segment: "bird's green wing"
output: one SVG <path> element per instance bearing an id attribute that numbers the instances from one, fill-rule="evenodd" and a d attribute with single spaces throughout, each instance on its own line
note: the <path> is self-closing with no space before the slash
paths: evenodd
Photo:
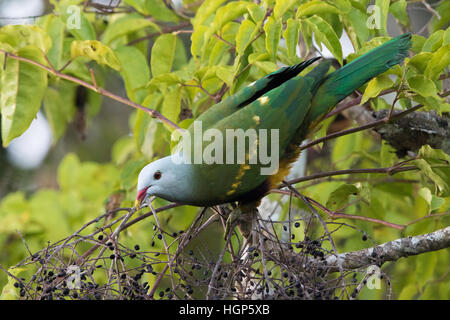
<path id="1" fill-rule="evenodd" d="M 411 46 L 411 33 L 406 33 L 388 41 L 382 45 L 374 49 L 354 60 L 348 64 L 327 76 L 323 81 L 318 83 L 319 85 L 315 91 L 311 106 L 311 112 L 307 120 L 311 122 L 320 120 L 320 116 L 327 114 L 337 103 L 349 95 L 355 90 L 374 77 L 381 74 L 397 64 L 401 63 L 408 54 L 408 51 Z M 306 76 L 315 78 L 317 67 Z"/>
<path id="2" fill-rule="evenodd" d="M 252 102 L 214 124 L 214 129 L 219 131 L 224 139 L 223 144 L 223 156 L 234 154 L 233 163 L 229 164 L 194 164 L 193 169 L 202 182 L 201 192 L 209 199 L 228 201 L 254 189 L 263 183 L 269 177 L 268 173 L 261 175 L 261 169 L 270 167 L 270 164 L 263 164 L 258 154 L 256 163 L 251 164 L 249 151 L 256 150 L 259 154 L 261 138 L 260 130 L 265 128 L 267 135 L 267 156 L 271 156 L 275 152 L 279 152 L 276 161 L 278 162 L 306 116 L 310 106 L 312 80 L 296 77 L 271 90 Z M 249 144 L 246 145 L 246 156 L 245 163 L 237 163 L 236 138 L 232 145 L 225 143 L 227 130 L 234 132 L 241 129 L 249 134 L 249 130 L 255 130 L 258 135 L 257 149 L 251 149 Z M 272 130 L 277 130 L 278 139 L 272 140 L 276 138 Z M 206 150 L 208 143 L 204 143 L 202 150 Z M 277 148 L 271 150 L 271 146 Z"/>
<path id="3" fill-rule="evenodd" d="M 203 128 L 208 128 L 214 125 L 220 120 L 225 118 L 261 97 L 261 96 L 296 76 L 309 65 L 320 58 L 314 58 L 292 66 L 284 67 L 256 81 L 212 107 L 200 115 L 195 121 L 202 121 Z M 190 131 L 193 128 L 189 128 Z"/>

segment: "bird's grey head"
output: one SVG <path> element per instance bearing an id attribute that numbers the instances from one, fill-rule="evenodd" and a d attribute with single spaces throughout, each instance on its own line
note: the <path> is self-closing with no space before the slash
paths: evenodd
<path id="1" fill-rule="evenodd" d="M 156 160 L 145 166 L 141 171 L 138 178 L 136 204 L 137 208 L 148 196 L 157 196 L 172 201 L 177 200 L 173 197 L 181 190 L 179 189 L 183 187 L 185 179 L 184 166 L 175 163 L 170 156 Z"/>

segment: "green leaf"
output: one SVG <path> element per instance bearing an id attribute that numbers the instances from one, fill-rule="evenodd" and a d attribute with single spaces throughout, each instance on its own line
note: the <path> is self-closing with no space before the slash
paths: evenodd
<path id="1" fill-rule="evenodd" d="M 201 5 L 196 12 L 196 14 L 192 22 L 194 29 L 203 24 L 210 16 L 214 14 L 217 10 L 226 0 L 205 0 L 207 1 L 203 1 Z"/>
<path id="2" fill-rule="evenodd" d="M 234 68 L 235 72 L 234 76 L 235 80 L 232 87 L 231 88 L 230 92 L 233 94 L 237 91 L 246 80 L 250 72 L 250 67 L 248 67 L 249 62 L 248 60 L 249 56 L 252 52 L 252 46 L 248 46 L 243 55 L 238 55 L 235 60 Z"/>
<path id="3" fill-rule="evenodd" d="M 51 46 L 51 40 L 49 36 L 40 28 L 36 26 L 28 25 L 8 25 L 0 28 L 0 43 L 7 43 L 16 51 L 28 46 L 35 46 L 46 53 Z"/>
<path id="4" fill-rule="evenodd" d="M 62 10 L 63 13 L 61 17 L 66 27 L 73 36 L 78 40 L 96 40 L 96 34 L 94 28 L 91 23 L 87 18 L 85 14 L 80 7 L 77 8 L 80 10 L 75 11 L 71 11 L 66 8 Z M 76 24 L 79 23 L 79 25 Z"/>
<path id="5" fill-rule="evenodd" d="M 216 73 L 217 77 L 227 84 L 227 86 L 231 87 L 233 83 L 234 77 L 234 71 L 232 66 L 217 66 Z"/>
<path id="6" fill-rule="evenodd" d="M 367 40 L 369 36 L 369 30 L 366 25 L 367 18 L 367 14 L 362 12 L 359 10 L 352 7 L 350 11 L 346 17 L 350 24 L 346 29 L 350 29 L 348 33 L 352 32 L 356 35 L 357 40 L 359 41 L 359 45 L 364 44 Z M 360 46 L 357 46 L 353 43 L 354 47 L 357 48 Z M 356 39 L 352 39 L 354 43 Z"/>
<path id="7" fill-rule="evenodd" d="M 333 2 L 334 4 L 339 10 L 342 14 L 348 14 L 350 11 L 352 7 L 350 1 L 348 0 L 334 0 Z"/>
<path id="8" fill-rule="evenodd" d="M 236 36 L 236 52 L 240 55 L 242 55 L 247 47 L 250 43 L 253 37 L 252 37 L 255 31 L 255 24 L 251 21 L 247 19 L 243 21 L 242 20 L 241 26 L 240 24 L 239 30 Z"/>
<path id="9" fill-rule="evenodd" d="M 434 8 L 438 13 L 440 16 L 440 20 L 439 18 L 438 20 L 436 16 L 433 16 L 431 23 L 431 31 L 433 32 L 437 30 L 447 28 L 450 22 L 450 2 L 446 1 L 443 1 Z"/>
<path id="10" fill-rule="evenodd" d="M 450 195 L 450 156 L 445 153 L 441 150 L 437 149 L 432 149 L 429 145 L 425 145 L 421 147 L 418 153 L 418 159 L 414 160 L 413 162 L 416 166 L 420 168 L 421 172 L 435 183 L 439 191 L 439 195 L 444 197 Z"/>
<path id="11" fill-rule="evenodd" d="M 147 159 L 152 159 L 156 153 L 165 154 L 165 147 L 167 147 L 167 142 L 164 138 L 168 131 L 164 127 L 161 123 L 153 119 L 146 113 L 140 110 L 137 113 L 136 122 L 133 131 L 134 136 L 136 143 L 137 149 L 143 153 Z M 161 100 L 161 95 L 154 95 L 154 103 L 159 104 L 156 100 Z"/>
<path id="12" fill-rule="evenodd" d="M 440 48 L 443 42 L 444 30 L 438 30 L 428 37 L 423 45 L 422 50 L 424 52 L 433 52 Z"/>
<path id="13" fill-rule="evenodd" d="M 342 48 L 339 39 L 330 24 L 320 17 L 318 16 L 313 16 L 305 20 L 305 21 L 311 28 L 313 30 L 315 39 L 317 43 L 322 43 L 326 46 L 342 66 L 343 60 Z"/>
<path id="14" fill-rule="evenodd" d="M 432 211 L 439 210 L 444 203 L 446 202 L 445 198 L 437 197 L 439 196 L 432 195 L 432 197 L 430 205 L 430 211 Z"/>
<path id="15" fill-rule="evenodd" d="M 382 167 L 388 167 L 392 166 L 397 159 L 395 155 L 395 149 L 391 146 L 384 140 L 382 140 L 382 143 L 380 153 L 380 163 Z"/>
<path id="16" fill-rule="evenodd" d="M 13 285 L 16 283 L 16 279 L 13 277 L 8 276 L 8 281 L 6 285 L 4 286 L 0 295 L 0 300 L 19 300 L 19 296 L 18 291 L 20 290 Z M 8 271 L 10 274 L 16 277 L 19 277 L 20 273 L 26 270 L 26 268 L 10 268 Z"/>
<path id="17" fill-rule="evenodd" d="M 150 73 L 147 60 L 139 49 L 128 46 L 123 46 L 115 50 L 115 53 L 120 65 L 120 73 L 123 79 L 128 97 L 133 101 L 137 103 L 142 103 L 146 95 L 146 90 L 143 89 L 150 79 Z"/>
<path id="18" fill-rule="evenodd" d="M 275 71 L 280 68 L 274 62 L 268 61 L 263 61 L 255 60 L 252 64 L 259 68 L 259 69 L 263 70 L 266 75 Z"/>
<path id="19" fill-rule="evenodd" d="M 278 21 L 271 17 L 270 16 L 264 26 L 264 29 L 266 37 L 266 42 L 265 40 L 267 52 L 269 53 L 273 60 L 275 60 L 276 59 L 277 51 L 280 40 L 281 35 L 282 27 L 281 21 Z"/>
<path id="20" fill-rule="evenodd" d="M 242 15 L 247 12 L 248 4 L 250 3 L 243 1 L 233 1 L 217 9 L 214 19 L 210 25 L 203 34 L 203 32 L 199 29 L 194 28 L 194 32 L 192 37 L 193 45 L 194 47 L 194 40 L 201 44 L 201 48 L 195 43 L 196 51 L 191 47 L 194 56 L 197 55 L 201 55 L 198 53 L 207 51 L 207 45 L 209 41 L 211 36 L 221 29 L 226 24 L 236 19 Z M 202 50 L 198 51 L 199 47 Z M 203 35 L 199 34 L 201 31 Z M 196 16 L 198 16 L 198 12 Z"/>
<path id="21" fill-rule="evenodd" d="M 160 30 L 159 26 L 153 22 L 149 20 L 144 18 L 135 12 L 134 14 L 128 14 L 117 19 L 112 22 L 106 29 L 102 36 L 102 42 L 108 45 L 115 39 L 139 30 L 147 28 L 151 28 L 151 30 L 159 32 Z"/>
<path id="22" fill-rule="evenodd" d="M 128 161 L 124 166 L 121 172 L 120 177 L 120 181 L 121 189 L 127 190 L 134 189 L 136 186 L 138 174 L 147 163 L 147 161 L 143 159 L 139 159 L 141 160 Z"/>
<path id="23" fill-rule="evenodd" d="M 389 76 L 385 74 L 381 74 L 383 75 L 378 76 L 371 80 L 369 82 L 364 92 L 363 96 L 361 100 L 361 104 L 363 104 L 369 100 L 371 98 L 377 97 L 381 92 L 392 87 L 394 83 L 393 82 L 389 77 Z"/>
<path id="24" fill-rule="evenodd" d="M 68 117 L 65 113 L 62 107 L 64 105 L 64 101 L 59 91 L 50 87 L 46 90 L 43 102 L 44 102 L 44 108 L 46 116 L 52 130 L 54 144 L 63 135 L 66 129 Z"/>
<path id="25" fill-rule="evenodd" d="M 417 285 L 415 284 L 409 284 L 402 288 L 398 298 L 400 300 L 410 300 L 414 298 L 417 293 Z"/>
<path id="26" fill-rule="evenodd" d="M 208 28 L 207 26 L 200 26 L 196 28 L 192 34 L 191 39 L 191 51 L 192 55 L 196 58 L 201 55 L 202 51 L 202 48 L 206 40 L 205 35 Z"/>
<path id="27" fill-rule="evenodd" d="M 164 1 L 166 0 L 145 0 L 146 16 L 150 16 L 156 19 L 156 20 L 170 22 L 177 22 L 179 19 L 177 15 L 170 9 L 167 6 Z"/>
<path id="28" fill-rule="evenodd" d="M 136 119 L 133 125 L 132 124 L 133 130 L 133 134 L 136 144 L 137 150 L 141 150 L 145 140 L 146 136 L 146 132 L 149 122 L 152 118 L 145 112 L 139 109 L 136 114 Z M 158 108 L 162 100 L 162 95 L 158 92 L 149 95 L 145 100 L 143 104 L 144 106 L 149 107 L 156 109 Z"/>
<path id="29" fill-rule="evenodd" d="M 411 66 L 418 70 L 420 74 L 423 74 L 425 71 L 429 62 L 432 58 L 433 54 L 429 52 L 422 52 L 412 57 L 407 63 L 408 67 Z"/>
<path id="30" fill-rule="evenodd" d="M 178 120 L 180 111 L 181 103 L 181 87 L 177 86 L 176 88 L 170 91 L 166 94 L 165 94 L 163 103 L 161 111 L 162 114 L 170 120 L 176 123 Z"/>
<path id="31" fill-rule="evenodd" d="M 1 73 L 0 98 L 0 109 L 2 116 L 2 127 L 1 125 L 3 146 L 5 147 L 15 138 L 21 135 L 29 126 L 39 110 L 43 96 L 47 87 L 47 72 L 44 70 L 26 62 L 20 62 L 14 59 L 8 59 L 4 65 L 5 69 Z M 17 55 L 45 64 L 41 49 L 34 46 L 30 46 L 18 50 Z"/>
<path id="32" fill-rule="evenodd" d="M 276 20 L 277 20 L 283 17 L 283 15 L 297 3 L 297 0 L 277 0 L 273 10 L 273 15 Z"/>
<path id="33" fill-rule="evenodd" d="M 174 58 L 172 66 L 172 70 L 178 70 L 185 69 L 185 68 L 188 63 L 188 58 L 187 58 L 185 45 L 183 41 L 180 37 L 176 37 L 176 41 Z"/>
<path id="34" fill-rule="evenodd" d="M 224 6 L 219 8 L 216 12 L 209 34 L 212 34 L 219 30 L 227 23 L 237 18 L 247 12 L 247 8 L 249 3 L 244 1 L 234 1 L 230 2 Z"/>
<path id="35" fill-rule="evenodd" d="M 80 167 L 80 162 L 77 156 L 73 153 L 68 153 L 63 159 L 60 164 L 58 168 L 58 174 L 57 176 L 59 185 L 62 190 L 71 190 L 76 183 L 77 179 L 77 175 Z"/>
<path id="36" fill-rule="evenodd" d="M 450 44 L 450 27 L 446 29 L 444 33 L 443 40 L 443 44 L 441 45 L 445 46 L 449 44 Z"/>
<path id="37" fill-rule="evenodd" d="M 445 102 L 445 98 L 443 98 L 437 95 L 434 95 L 425 97 L 421 95 L 415 95 L 414 97 L 413 95 L 413 100 L 427 107 L 427 110 L 434 110 L 440 113 L 441 112 L 449 112 L 445 110 L 450 110 L 450 104 L 449 104 Z"/>
<path id="38" fill-rule="evenodd" d="M 265 11 L 264 7 L 260 6 L 255 3 L 249 3 L 249 5 L 247 9 L 251 17 L 255 23 L 259 22 L 263 20 L 265 16 Z"/>
<path id="39" fill-rule="evenodd" d="M 287 20 L 287 25 L 285 30 L 283 34 L 283 36 L 286 42 L 287 51 L 290 58 L 296 56 L 296 48 L 299 40 L 300 22 L 297 20 L 291 18 Z"/>
<path id="40" fill-rule="evenodd" d="M 71 58 L 73 59 L 80 56 L 89 58 L 96 61 L 101 65 L 106 65 L 118 71 L 120 70 L 120 65 L 113 51 L 107 46 L 96 40 L 83 40 L 85 41 L 78 40 L 74 40 L 71 45 Z"/>
<path id="41" fill-rule="evenodd" d="M 312 0 L 314 1 L 307 2 L 300 5 L 297 10 L 296 17 L 297 18 L 311 16 L 316 14 L 331 13 L 339 14 L 339 10 L 335 7 L 323 1 L 319 0 Z"/>
<path id="42" fill-rule="evenodd" d="M 402 24 L 406 26 L 409 26 L 409 19 L 407 11 L 407 5 L 406 0 L 398 0 L 390 5 L 389 10 L 390 13 Z"/>
<path id="43" fill-rule="evenodd" d="M 356 152 L 361 148 L 361 144 L 363 140 L 363 135 L 360 132 L 349 135 L 346 135 L 338 138 L 335 142 L 332 153 L 331 157 L 332 161 L 335 165 L 336 169 L 347 169 L 351 166 L 354 161 L 357 154 Z"/>
<path id="44" fill-rule="evenodd" d="M 136 145 L 132 136 L 124 136 L 115 142 L 112 149 L 111 156 L 113 162 L 118 165 L 122 165 L 126 163 L 126 162 L 135 151 L 136 149 Z"/>
<path id="45" fill-rule="evenodd" d="M 425 70 L 425 76 L 429 78 L 434 80 L 438 79 L 441 73 L 449 66 L 450 62 L 450 43 L 438 49 L 438 50 L 433 53 L 432 58 L 427 62 Z"/>
<path id="46" fill-rule="evenodd" d="M 172 72 L 173 73 L 164 73 L 152 78 L 147 85 L 147 88 L 152 91 L 157 90 L 161 88 L 161 86 L 168 86 L 180 83 L 182 82 L 182 80 L 177 74 Z"/>
<path id="47" fill-rule="evenodd" d="M 416 76 L 409 77 L 407 80 L 410 89 L 419 94 L 425 97 L 431 96 L 435 96 L 437 92 L 437 88 L 432 80 L 422 75 L 414 75 Z"/>
<path id="48" fill-rule="evenodd" d="M 209 66 L 213 66 L 222 65 L 226 64 L 229 60 L 230 54 L 229 56 L 230 45 L 226 43 L 223 41 L 216 41 L 212 50 L 209 56 L 208 63 Z"/>
<path id="49" fill-rule="evenodd" d="M 413 34 L 411 40 L 412 44 L 411 49 L 412 52 L 416 53 L 420 53 L 426 40 L 426 38 L 422 36 Z"/>
<path id="50" fill-rule="evenodd" d="M 331 193 L 326 204 L 327 208 L 333 211 L 337 211 L 346 205 L 351 195 L 357 196 L 359 192 L 358 188 L 354 185 L 350 184 L 343 184 Z"/>
<path id="51" fill-rule="evenodd" d="M 174 60 L 175 55 L 176 43 L 176 36 L 172 34 L 163 34 L 157 38 L 153 46 L 151 56 L 151 71 L 153 76 L 157 76 L 171 71 Z"/>
<path id="52" fill-rule="evenodd" d="M 388 35 L 386 27 L 387 27 L 387 21 L 389 10 L 390 0 L 376 0 L 375 2 L 375 6 L 377 6 L 380 10 L 380 26 L 381 30 L 384 35 Z"/>
<path id="53" fill-rule="evenodd" d="M 64 38 L 64 24 L 62 20 L 58 17 L 54 16 L 49 23 L 47 32 L 51 39 L 52 44 L 50 50 L 48 51 L 47 56 L 50 62 L 55 69 L 59 69 L 63 66 L 62 61 Z"/>

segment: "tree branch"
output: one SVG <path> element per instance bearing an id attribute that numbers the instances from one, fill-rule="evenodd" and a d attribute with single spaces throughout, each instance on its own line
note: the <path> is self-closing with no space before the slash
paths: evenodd
<path id="1" fill-rule="evenodd" d="M 450 247 L 450 226 L 427 234 L 416 236 L 411 236 L 387 242 L 375 247 L 344 253 L 337 255 L 330 255 L 325 258 L 327 268 L 334 272 L 339 271 L 338 266 L 341 266 L 345 269 L 354 269 L 361 268 L 376 264 L 381 265 L 386 262 L 391 261 L 396 261 L 403 257 L 406 257 L 443 249 Z"/>
<path id="2" fill-rule="evenodd" d="M 148 108 L 112 93 L 104 89 L 96 87 L 95 85 L 89 83 L 72 76 L 57 71 L 52 67 L 46 66 L 36 61 L 27 58 L 21 57 L 1 49 L 0 50 L 1 53 L 5 54 L 5 57 L 13 59 L 32 64 L 40 68 L 45 70 L 56 77 L 64 79 L 68 81 L 76 83 L 93 91 L 97 93 L 110 98 L 124 104 L 143 111 L 147 113 L 152 117 L 158 119 L 166 124 L 171 127 L 177 130 L 183 130 L 173 122 L 155 110 Z"/>

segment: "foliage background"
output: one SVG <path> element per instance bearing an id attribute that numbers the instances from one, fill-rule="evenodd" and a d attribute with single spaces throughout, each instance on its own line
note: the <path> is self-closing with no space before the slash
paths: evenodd
<path id="1" fill-rule="evenodd" d="M 344 61 L 339 37 L 346 32 L 356 52 L 346 57 L 347 62 L 387 40 L 392 35 L 413 30 L 412 57 L 360 89 L 366 106 L 374 110 L 389 108 L 392 101 L 377 96 L 385 90 L 394 89 L 398 108 L 405 109 L 419 103 L 441 115 L 450 112 L 450 106 L 440 94 L 446 93 L 446 83 L 439 76 L 448 71 L 450 38 L 449 24 L 450 10 L 448 1 L 432 2 L 432 12 L 417 1 L 350 1 L 307 1 L 297 0 L 235 1 L 213 0 L 202 2 L 186 0 L 174 5 L 158 0 L 125 0 L 104 8 L 82 0 L 51 0 L 48 14 L 38 19 L 35 26 L 6 26 L 0 29 L 0 49 L 53 67 L 65 74 L 123 96 L 136 103 L 155 110 L 184 129 L 200 114 L 220 99 L 283 65 L 291 65 L 317 53 L 319 43 L 326 47 L 340 64 Z M 44 164 L 32 172 L 13 168 L 5 159 L 5 151 L 1 150 L 0 185 L 0 263 L 6 270 L 29 255 L 23 239 L 32 253 L 71 234 L 84 224 L 113 207 L 131 207 L 134 203 L 137 174 L 145 164 L 170 152 L 172 128 L 164 122 L 153 119 L 144 111 L 136 110 L 36 68 L 0 54 L 1 82 L 2 141 L 4 147 L 26 130 L 39 109 L 43 110 L 53 132 L 53 146 Z M 450 160 L 444 152 L 423 147 L 414 163 L 422 170 L 399 173 L 392 177 L 369 174 L 351 175 L 297 184 L 302 193 L 334 210 L 406 225 L 416 220 L 402 231 L 361 220 L 346 221 L 380 243 L 406 236 L 427 233 L 449 225 L 450 197 L 450 169 L 431 167 L 441 159 Z M 391 146 L 367 130 L 334 139 L 308 150 L 307 175 L 317 172 L 355 168 L 390 167 L 406 158 L 398 158 Z M 442 250 L 385 264 L 382 269 L 391 277 L 394 299 L 448 299 L 450 294 L 449 251 Z M 162 242 L 155 239 L 153 218 L 148 218 L 126 230 L 121 236 L 122 243 L 130 248 L 138 243 L 143 251 L 164 251 Z M 182 206 L 167 211 L 160 217 L 165 230 L 170 233 L 188 229 L 199 208 Z M 223 247 L 221 224 L 212 224 L 189 247 L 215 258 Z M 332 235 L 341 253 L 371 246 L 353 228 L 342 228 Z M 332 116 L 311 138 L 319 138 L 329 133 L 352 125 L 352 121 L 342 116 Z M 274 194 L 268 198 L 279 206 L 278 219 L 286 219 L 291 209 L 283 196 Z M 369 29 L 366 23 L 372 15 L 366 10 L 372 3 L 380 8 L 380 28 Z M 423 26 L 408 18 L 415 10 L 424 10 L 430 19 Z M 386 290 L 363 290 L 359 297 L 365 299 L 386 298 Z M 71 29 L 71 4 L 80 7 L 80 28 Z M 298 201 L 293 201 L 291 214 L 302 217 L 306 208 Z M 291 230 L 296 239 L 303 239 L 305 231 L 303 225 Z M 0 272 L 0 289 L 7 283 L 7 276 Z M 146 274 L 144 279 L 151 284 L 156 280 L 154 275 Z M 20 276 L 29 277 L 33 270 L 24 270 Z M 443 214 L 433 218 L 421 219 L 431 214 Z M 318 225 L 310 230 L 313 235 L 320 229 Z M 165 205 L 166 201 L 158 200 L 157 206 Z M 12 114 L 12 122 L 4 120 Z M 96 85 L 90 71 L 94 72 Z"/>

